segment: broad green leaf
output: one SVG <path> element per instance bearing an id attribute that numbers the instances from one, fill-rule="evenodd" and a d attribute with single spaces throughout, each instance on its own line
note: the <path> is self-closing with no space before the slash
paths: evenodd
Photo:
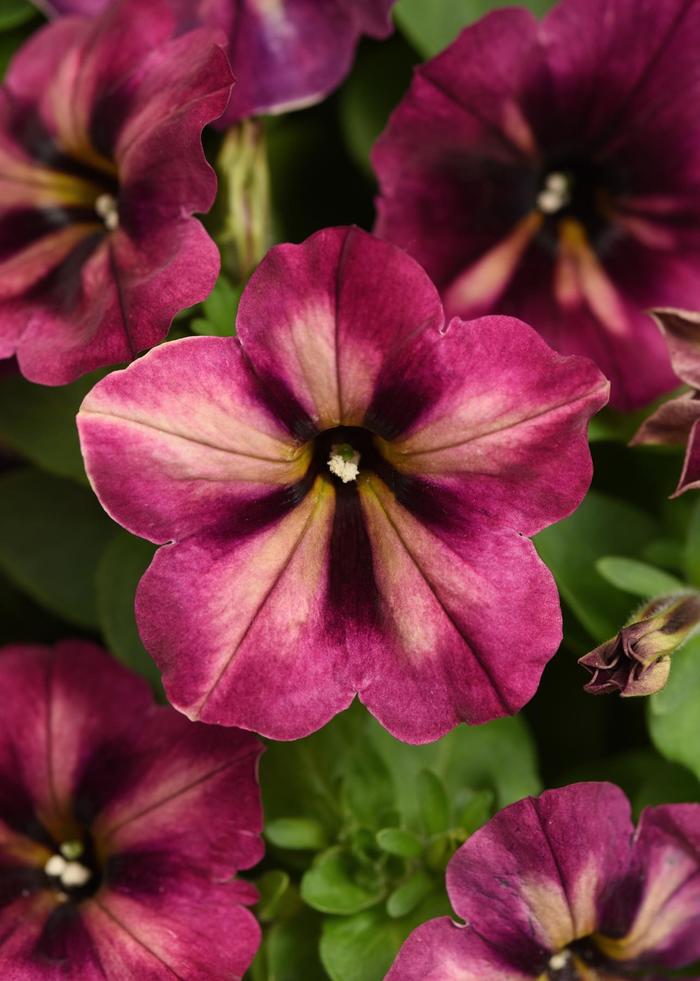
<path id="1" fill-rule="evenodd" d="M 371 174 L 370 151 L 375 141 L 387 124 L 390 114 L 400 101 L 409 86 L 416 57 L 414 52 L 398 34 L 380 46 L 362 47 L 351 75 L 339 93 L 339 118 L 346 146 L 359 166 Z"/>
<path id="2" fill-rule="evenodd" d="M 17 375 L 0 379 L 0 437 L 17 452 L 34 464 L 59 476 L 69 477 L 86 482 L 75 419 L 82 400 L 98 380 L 106 374 L 103 370 L 89 374 L 69 385 L 56 387 L 36 385 Z"/>
<path id="3" fill-rule="evenodd" d="M 628 595 L 607 583 L 595 568 L 597 560 L 611 553 L 627 557 L 636 557 L 651 540 L 658 537 L 657 529 L 651 517 L 629 504 L 596 492 L 590 492 L 578 510 L 567 519 L 541 532 L 535 541 L 539 554 L 553 572 L 561 594 L 574 614 L 595 640 L 601 642 L 615 635 L 621 625 L 625 623 L 634 604 Z"/>
<path id="4" fill-rule="evenodd" d="M 31 470 L 11 472 L 0 478 L 0 566 L 7 576 L 41 605 L 65 619 L 82 627 L 95 628 L 99 625 L 95 582 L 98 563 L 106 545 L 114 533 L 114 526 L 90 491 L 73 482 Z"/>
<path id="5" fill-rule="evenodd" d="M 651 738 L 658 749 L 667 759 L 686 765 L 700 780 L 700 637 L 695 637 L 672 656 L 671 671 L 666 687 L 648 699 L 648 719 Z"/>
<path id="6" fill-rule="evenodd" d="M 450 912 L 449 904 L 441 884 L 433 894 L 426 899 L 407 916 L 400 918 L 391 918 L 382 905 L 351 917 L 327 918 L 324 923 L 320 946 L 321 960 L 332 981 L 382 981 L 395 958 L 401 945 L 415 927 L 430 919 Z"/>
<path id="7" fill-rule="evenodd" d="M 17 27 L 29 21 L 33 18 L 37 16 L 37 9 L 27 0 L 3 0 L 0 4 L 0 32 L 8 31 Z"/>
<path id="8" fill-rule="evenodd" d="M 65 624 L 46 610 L 41 608 L 4 575 L 0 574 L 0 646 L 13 643 L 28 643 L 51 642 L 65 638 Z"/>
<path id="9" fill-rule="evenodd" d="M 687 530 L 684 558 L 686 573 L 689 581 L 692 585 L 700 587 L 700 499 L 697 499 L 693 508 Z"/>
<path id="10" fill-rule="evenodd" d="M 474 793 L 464 806 L 458 817 L 457 827 L 470 835 L 488 821 L 494 811 L 494 793 L 488 789 Z"/>
<path id="11" fill-rule="evenodd" d="M 638 596 L 652 598 L 665 594 L 671 593 L 683 588 L 684 584 L 677 578 L 649 564 L 635 560 L 614 556 L 607 556 L 598 560 L 595 565 L 596 570 L 608 582 L 625 592 Z"/>
<path id="12" fill-rule="evenodd" d="M 379 831 L 376 836 L 377 842 L 380 848 L 389 854 L 405 858 L 417 858 L 423 853 L 424 844 L 420 837 L 407 829 L 397 828 L 387 828 Z"/>
<path id="13" fill-rule="evenodd" d="M 651 542 L 641 550 L 641 557 L 647 562 L 658 567 L 684 573 L 685 569 L 685 552 L 684 543 L 673 538 L 665 537 Z"/>
<path id="14" fill-rule="evenodd" d="M 395 739 L 374 721 L 368 719 L 368 736 L 387 764 L 395 783 L 402 826 L 418 831 L 422 830 L 421 807 L 416 791 L 416 781 L 421 770 L 428 769 L 440 778 L 447 791 L 454 822 L 472 797 L 474 790 L 494 790 L 498 807 L 502 807 L 529 794 L 537 794 L 541 788 L 537 773 L 534 747 L 527 726 L 522 718 L 508 718 L 473 727 L 461 726 L 434 743 L 417 746 L 409 746 Z"/>
<path id="15" fill-rule="evenodd" d="M 334 846 L 316 857 L 310 868 L 305 873 L 301 882 L 301 896 L 306 903 L 318 911 L 340 915 L 349 915 L 373 906 L 383 898 L 385 890 L 383 879 L 373 870 L 362 866 L 347 850 L 340 846 Z"/>
<path id="16" fill-rule="evenodd" d="M 311 818 L 278 818 L 267 822 L 265 826 L 265 835 L 269 842 L 283 849 L 319 850 L 327 846 L 328 842 L 323 824 Z"/>
<path id="17" fill-rule="evenodd" d="M 398 26 L 420 53 L 426 58 L 432 57 L 451 43 L 463 28 L 491 11 L 500 7 L 513 6 L 506 0 L 399 0 L 394 9 L 394 15 Z M 526 0 L 523 4 L 539 16 L 545 13 L 553 4 L 555 0 Z"/>
<path id="18" fill-rule="evenodd" d="M 155 545 L 118 530 L 104 550 L 97 569 L 96 582 L 98 614 L 101 629 L 108 647 L 117 658 L 128 667 L 146 678 L 157 692 L 161 691 L 160 673 L 154 662 L 143 646 L 137 629 L 134 612 L 134 599 L 137 585 L 153 557 Z"/>

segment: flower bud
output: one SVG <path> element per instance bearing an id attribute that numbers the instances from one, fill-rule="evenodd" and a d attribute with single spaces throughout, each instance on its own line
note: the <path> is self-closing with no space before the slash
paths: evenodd
<path id="1" fill-rule="evenodd" d="M 617 635 L 580 659 L 579 663 L 591 672 L 593 676 L 584 689 L 593 694 L 619 693 L 624 697 L 654 694 L 665 686 L 670 670 L 670 656 L 697 630 L 700 623 L 700 594 L 689 591 L 655 599 L 641 609 Z"/>

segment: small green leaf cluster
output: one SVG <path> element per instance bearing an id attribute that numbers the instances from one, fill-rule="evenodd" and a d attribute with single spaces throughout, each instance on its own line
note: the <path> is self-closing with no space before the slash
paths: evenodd
<path id="1" fill-rule="evenodd" d="M 263 946 L 251 973 L 254 980 L 330 977 L 336 981 L 381 981 L 408 932 L 427 918 L 451 913 L 444 886 L 444 869 L 455 850 L 490 817 L 496 808 L 540 787 L 528 730 L 520 720 L 508 719 L 473 729 L 459 729 L 433 745 L 414 747 L 396 741 L 356 704 L 318 733 L 297 742 L 269 745 L 261 767 L 268 850 L 264 872 L 256 880 L 261 896 L 257 912 L 266 927 Z"/>

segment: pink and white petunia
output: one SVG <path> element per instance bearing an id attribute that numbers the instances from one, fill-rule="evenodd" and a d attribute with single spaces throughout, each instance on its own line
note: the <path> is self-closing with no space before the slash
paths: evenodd
<path id="1" fill-rule="evenodd" d="M 175 313 L 207 297 L 220 268 L 217 248 L 193 213 L 208 211 L 216 194 L 216 179 L 201 146 L 201 129 L 225 110 L 233 80 L 221 37 L 203 29 L 175 37 L 178 26 L 170 0 L 118 0 L 98 18 L 66 17 L 39 30 L 14 57 L 0 91 L 0 357 L 17 356 L 22 373 L 33 381 L 61 385 L 98 366 L 131 360 L 139 352 L 163 340 Z"/>
<path id="2" fill-rule="evenodd" d="M 4 696 L 0 732 L 0 975 L 6 981 L 52 981 L 68 977 L 85 981 L 123 981 L 127 978 L 154 981 L 233 981 L 243 976 L 259 945 L 260 929 L 246 906 L 256 901 L 256 889 L 233 875 L 255 864 L 262 858 L 260 797 L 256 774 L 261 745 L 248 733 L 193 724 L 169 708 L 155 706 L 146 685 L 92 643 L 70 641 L 50 647 L 22 645 L 0 649 L 0 682 Z"/>
<path id="3" fill-rule="evenodd" d="M 364 34 L 377 39 L 387 37 L 392 29 L 389 13 L 395 0 L 170 0 L 177 9 L 181 28 L 202 25 L 224 31 L 228 41 L 228 52 L 236 79 L 236 85 L 229 105 L 218 125 L 229 125 L 242 118 L 265 113 L 279 113 L 313 104 L 321 100 L 340 84 L 350 70 L 358 42 Z M 50 14 L 96 13 L 106 8 L 113 0 L 34 0 Z"/>
<path id="4" fill-rule="evenodd" d="M 373 160 L 380 184 L 377 233 L 406 249 L 421 262 L 441 290 L 448 312 L 467 318 L 497 311 L 526 319 L 557 351 L 591 356 L 612 382 L 612 403 L 621 409 L 640 407 L 674 386 L 674 378 L 663 342 L 644 311 L 653 306 L 700 308 L 700 76 L 697 53 L 700 42 L 700 4 L 695 0 L 560 0 L 541 21 L 519 6 L 493 12 L 466 30 L 444 51 L 418 69 L 411 86 L 374 149 Z"/>
<path id="5" fill-rule="evenodd" d="M 582 783 L 543 793 L 539 798 L 527 798 L 501 811 L 462 846 L 447 865 L 447 888 L 454 910 L 467 924 L 461 925 L 447 917 L 429 921 L 414 931 L 405 943 L 387 977 L 387 981 L 621 981 L 634 978 L 650 981 L 668 981 L 668 970 L 687 967 L 700 958 L 700 804 L 667 805 L 645 809 L 636 830 L 632 826 L 629 803 L 620 789 L 608 783 Z"/>
<path id="6" fill-rule="evenodd" d="M 136 605 L 140 634 L 161 669 L 171 703 L 194 719 L 252 729 L 279 739 L 298 738 L 318 728 L 350 703 L 355 693 L 388 730 L 410 743 L 434 740 L 462 721 L 474 723 L 517 712 L 531 697 L 561 638 L 560 609 L 553 579 L 526 537 L 573 511 L 590 483 L 591 463 L 586 437 L 587 419 L 607 401 L 608 383 L 589 360 L 557 355 L 525 324 L 504 316 L 446 324 L 437 292 L 421 268 L 402 251 L 355 228 L 323 229 L 302 244 L 274 247 L 254 273 L 239 304 L 237 339 L 208 337 L 174 341 L 99 383 L 84 400 L 78 422 L 87 472 L 103 507 L 130 532 L 162 545 L 139 586 Z"/>

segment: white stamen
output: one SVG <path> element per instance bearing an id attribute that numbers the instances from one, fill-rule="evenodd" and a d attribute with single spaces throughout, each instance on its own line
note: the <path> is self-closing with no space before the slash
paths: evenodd
<path id="1" fill-rule="evenodd" d="M 117 201 L 112 195 L 105 193 L 99 196 L 95 202 L 95 209 L 97 213 L 102 219 L 108 231 L 115 231 L 119 226 L 119 215 Z"/>
<path id="2" fill-rule="evenodd" d="M 359 473 L 359 466 L 360 454 L 347 444 L 336 444 L 331 447 L 331 454 L 327 463 L 331 473 L 340 478 L 343 483 L 347 483 L 351 481 L 356 480 Z"/>
<path id="3" fill-rule="evenodd" d="M 561 210 L 569 204 L 571 199 L 571 182 L 565 174 L 558 172 L 552 172 L 546 178 L 544 187 L 537 196 L 538 209 L 546 214 L 554 214 Z"/>
<path id="4" fill-rule="evenodd" d="M 570 959 L 571 955 L 570 950 L 562 950 L 551 957 L 549 961 L 549 968 L 556 971 L 564 969 Z"/>
<path id="5" fill-rule="evenodd" d="M 63 854 L 54 854 L 49 858 L 44 867 L 44 871 L 46 875 L 59 880 L 61 886 L 67 889 L 80 888 L 86 885 L 92 877 L 92 872 L 88 867 L 77 861 L 67 860 L 66 853 L 69 858 L 78 857 L 83 851 L 82 843 L 74 840 L 61 845 L 60 850 Z"/>
<path id="6" fill-rule="evenodd" d="M 53 854 L 46 863 L 44 867 L 45 874 L 52 877 L 61 877 L 67 865 L 68 864 L 63 856 L 57 854 Z"/>
<path id="7" fill-rule="evenodd" d="M 67 888 L 81 887 L 87 884 L 90 880 L 92 876 L 90 869 L 78 862 L 68 862 L 63 872 L 60 877 L 62 885 Z"/>

